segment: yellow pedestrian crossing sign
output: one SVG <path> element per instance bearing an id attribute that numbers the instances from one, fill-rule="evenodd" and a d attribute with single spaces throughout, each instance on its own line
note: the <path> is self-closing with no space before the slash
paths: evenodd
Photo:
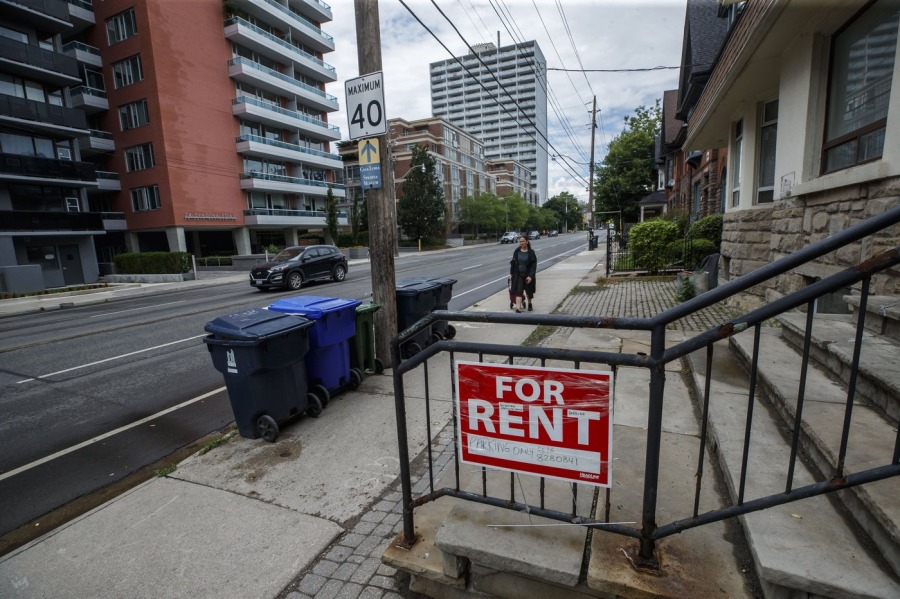
<path id="1" fill-rule="evenodd" d="M 380 155 L 379 142 L 377 138 L 369 138 L 358 141 L 358 148 L 359 164 L 361 165 L 380 164 Z"/>

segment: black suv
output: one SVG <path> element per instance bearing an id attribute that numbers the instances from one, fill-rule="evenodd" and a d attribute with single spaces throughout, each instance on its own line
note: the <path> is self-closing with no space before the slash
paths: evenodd
<path id="1" fill-rule="evenodd" d="M 303 246 L 286 247 L 270 261 L 255 265 L 250 271 L 250 285 L 262 291 L 278 287 L 294 290 L 299 290 L 304 283 L 314 280 L 330 278 L 336 281 L 344 280 L 348 271 L 347 259 L 337 247 L 326 245 Z"/>

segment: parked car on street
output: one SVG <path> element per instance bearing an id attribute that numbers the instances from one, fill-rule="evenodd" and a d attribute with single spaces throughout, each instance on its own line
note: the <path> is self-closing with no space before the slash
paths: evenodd
<path id="1" fill-rule="evenodd" d="M 530 240 L 536 240 L 541 238 L 539 231 L 535 230 L 531 231 L 527 234 L 527 239 Z"/>
<path id="2" fill-rule="evenodd" d="M 557 237 L 558 235 L 558 231 L 556 230 L 551 230 L 548 235 L 548 237 Z"/>
<path id="3" fill-rule="evenodd" d="M 516 232 L 506 232 L 501 236 L 500 241 L 501 244 L 510 243 L 516 243 L 520 234 Z"/>
<path id="4" fill-rule="evenodd" d="M 255 265 L 250 271 L 250 285 L 264 292 L 272 288 L 281 288 L 298 290 L 307 282 L 320 279 L 331 279 L 335 281 L 343 281 L 348 271 L 348 263 L 346 257 L 337 247 L 329 245 L 315 245 L 311 246 L 293 246 L 285 248 L 270 261 Z"/>

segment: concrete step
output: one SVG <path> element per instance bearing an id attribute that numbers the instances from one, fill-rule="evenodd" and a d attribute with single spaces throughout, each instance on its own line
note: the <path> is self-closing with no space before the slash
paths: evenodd
<path id="1" fill-rule="evenodd" d="M 864 335 L 857 385 L 857 398 L 870 404 L 895 423 L 900 419 L 900 371 L 896 367 L 897 359 L 900 354 L 900 344 L 890 338 L 867 331 Z M 827 371 L 845 383 L 849 381 L 855 338 L 857 320 L 852 315 L 818 314 L 814 317 L 810 349 L 810 357 Z M 788 312 L 776 318 L 782 325 L 782 337 L 801 352 L 805 335 L 806 313 Z"/>
<path id="2" fill-rule="evenodd" d="M 769 599 L 812 597 L 889 599 L 900 596 L 900 586 L 883 559 L 859 540 L 842 513 L 835 508 L 827 497 L 819 496 L 745 515 L 740 518 L 765 596 Z M 737 358 L 720 343 L 713 355 L 709 425 L 710 436 L 733 502 L 738 499 L 749 392 L 749 376 Z M 781 418 L 767 410 L 757 398 L 754 410 L 744 501 L 784 492 L 790 452 Z M 767 344 L 761 354 L 766 360 L 761 370 L 785 381 L 796 381 L 799 368 L 792 366 L 784 367 L 780 362 L 787 358 L 778 355 Z M 706 351 L 699 351 L 689 356 L 695 389 L 701 397 L 705 387 Z M 794 487 L 805 485 L 821 479 L 798 460 L 795 468 Z M 778 329 L 768 330 L 763 337 L 783 344 L 785 351 L 797 355 L 779 340 Z M 747 339 L 752 344 L 752 331 L 733 337 L 743 346 Z M 889 481 L 897 498 L 896 481 Z M 811 407 L 804 412 L 817 412 L 818 405 Z"/>

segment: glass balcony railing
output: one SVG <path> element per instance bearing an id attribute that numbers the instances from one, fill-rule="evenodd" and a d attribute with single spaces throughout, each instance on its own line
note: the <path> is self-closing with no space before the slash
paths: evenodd
<path id="1" fill-rule="evenodd" d="M 102 171 L 96 171 L 96 177 L 99 181 L 101 179 L 108 180 L 119 180 L 120 176 L 118 172 Z"/>
<path id="2" fill-rule="evenodd" d="M 93 6 L 91 0 L 67 0 L 68 3 L 79 7 L 89 11 L 93 12 Z"/>
<path id="3" fill-rule="evenodd" d="M 83 85 L 72 87 L 70 91 L 73 95 L 77 94 L 86 95 L 103 98 L 107 98 L 107 92 L 104 90 L 91 87 Z"/>
<path id="4" fill-rule="evenodd" d="M 311 30 L 320 36 L 333 43 L 333 37 L 325 33 L 319 28 L 300 15 L 290 10 L 286 7 L 272 0 L 263 0 L 268 4 L 272 6 L 288 16 L 293 20 L 297 22 L 305 28 Z"/>
<path id="5" fill-rule="evenodd" d="M 20 211 L 0 211 L 0 230 L 21 232 L 30 231 L 104 231 L 102 214 L 98 212 L 61 212 L 39 211 Z"/>
<path id="6" fill-rule="evenodd" d="M 336 69 L 318 58 L 304 51 L 290 43 L 239 17 L 233 17 L 225 21 L 225 26 L 236 24 L 246 28 L 274 43 L 296 54 L 305 60 L 315 63 L 331 73 L 336 74 Z"/>
<path id="7" fill-rule="evenodd" d="M 91 137 L 109 140 L 114 140 L 113 136 L 110 132 L 99 130 L 89 129 L 89 136 Z M 98 175 L 99 178 L 99 172 Z"/>
<path id="8" fill-rule="evenodd" d="M 299 112 L 288 110 L 267 102 L 255 98 L 244 96 L 233 99 L 233 104 L 247 103 L 296 119 L 324 128 L 334 133 L 339 135 L 339 128 L 324 121 L 310 117 Z"/>
<path id="9" fill-rule="evenodd" d="M 100 57 L 101 55 L 99 49 L 84 43 L 76 41 L 72 41 L 65 44 L 61 47 L 62 51 L 67 54 L 76 51 L 80 51 Z"/>
<path id="10" fill-rule="evenodd" d="M 295 144 L 291 144 L 262 137 L 257 135 L 248 135 L 237 136 L 236 142 L 252 142 L 259 143 L 291 151 L 303 153 L 339 161 L 343 159 L 338 155 L 308 148 Z"/>
<path id="11" fill-rule="evenodd" d="M 318 218 L 325 219 L 327 216 L 327 211 L 301 210 L 275 209 L 263 208 L 252 208 L 243 210 L 245 216 L 276 216 L 304 218 Z M 338 218 L 347 218 L 347 212 L 338 212 Z"/>
<path id="12" fill-rule="evenodd" d="M 42 179 L 62 179 L 84 181 L 97 181 L 95 166 L 90 163 L 6 153 L 0 153 L 0 174 L 13 177 L 18 176 L 24 176 Z"/>
<path id="13" fill-rule="evenodd" d="M 242 65 L 252 68 L 291 84 L 299 87 L 322 97 L 331 102 L 338 103 L 338 98 L 308 84 L 255 62 L 251 60 L 241 57 L 237 57 L 228 61 L 229 66 Z"/>
<path id="14" fill-rule="evenodd" d="M 339 184 L 332 183 L 325 181 L 321 181 L 309 179 L 293 177 L 257 171 L 241 172 L 240 179 L 256 179 L 274 181 L 292 184 L 330 188 L 336 190 L 344 190 L 346 186 Z"/>

